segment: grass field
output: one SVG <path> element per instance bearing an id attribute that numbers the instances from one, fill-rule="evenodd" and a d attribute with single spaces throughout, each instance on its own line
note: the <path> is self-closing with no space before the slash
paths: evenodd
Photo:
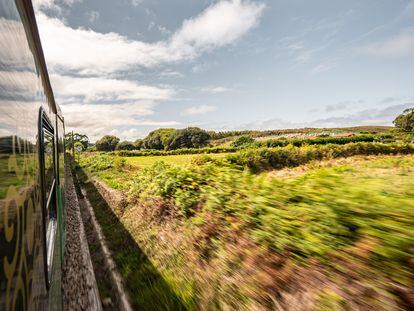
<path id="1" fill-rule="evenodd" d="M 134 267 L 128 265 L 123 272 L 134 300 L 149 310 L 154 299 L 172 303 L 165 308 L 175 309 L 178 302 L 185 309 L 234 310 L 293 309 L 292 301 L 305 301 L 309 310 L 350 310 L 374 308 L 378 310 L 405 310 L 413 289 L 414 236 L 414 155 L 361 155 L 354 157 L 328 158 L 322 161 L 309 161 L 295 168 L 287 167 L 280 170 L 253 172 L 237 165 L 209 162 L 194 164 L 193 160 L 197 155 L 138 157 L 100 156 L 83 160 L 82 165 L 90 176 L 97 176 L 109 186 L 122 191 L 128 203 L 114 209 L 120 222 L 147 257 L 157 275 L 157 279 L 149 293 L 142 283 L 135 281 Z M 124 258 L 119 258 L 119 265 L 125 266 L 125 261 L 134 262 L 135 251 L 126 251 Z M 315 148 L 292 148 L 291 153 L 296 155 Z M 114 251 L 124 248 L 122 237 L 116 237 L 120 244 L 113 245 Z M 250 158 L 260 162 L 263 157 L 253 152 Z M 110 236 L 112 228 L 110 221 L 106 231 Z M 222 153 L 209 156 L 226 157 Z"/>
<path id="2" fill-rule="evenodd" d="M 142 168 L 151 166 L 157 162 L 162 161 L 170 164 L 177 165 L 183 165 L 190 164 L 193 159 L 201 156 L 196 154 L 190 154 L 188 155 L 180 155 L 158 156 L 153 156 L 131 157 L 123 157 L 126 161 L 127 164 L 138 167 L 142 167 Z M 218 154 L 209 154 L 209 156 L 215 159 L 225 158 L 229 153 L 220 153 Z"/>

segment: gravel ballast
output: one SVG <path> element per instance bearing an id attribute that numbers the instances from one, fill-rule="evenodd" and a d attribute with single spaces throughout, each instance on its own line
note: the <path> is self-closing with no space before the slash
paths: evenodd
<path id="1" fill-rule="evenodd" d="M 102 306 L 91 260 L 87 242 L 79 208 L 79 203 L 70 169 L 66 167 L 66 187 L 65 191 L 66 197 L 66 238 L 64 256 L 64 261 L 62 269 L 62 283 L 63 305 L 63 310 L 102 310 Z"/>

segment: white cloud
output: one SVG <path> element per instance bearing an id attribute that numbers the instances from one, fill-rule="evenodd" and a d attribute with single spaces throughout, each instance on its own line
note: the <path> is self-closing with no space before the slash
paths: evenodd
<path id="1" fill-rule="evenodd" d="M 166 70 L 160 73 L 161 78 L 162 77 L 167 78 L 183 78 L 185 75 L 180 72 L 171 70 Z"/>
<path id="2" fill-rule="evenodd" d="M 128 69 L 133 65 L 150 67 L 165 63 L 192 59 L 207 51 L 233 43 L 244 35 L 258 23 L 265 5 L 247 0 L 233 0 L 231 1 L 221 1 L 212 5 L 199 15 L 194 18 L 184 21 L 182 27 L 178 30 L 167 40 L 152 43 L 148 43 L 129 39 L 116 33 L 99 33 L 89 29 L 79 28 L 75 29 L 68 26 L 58 19 L 49 17 L 42 12 L 38 12 L 37 17 L 45 55 L 50 67 L 56 70 L 75 70 L 83 74 L 110 73 L 116 71 Z"/>
<path id="3" fill-rule="evenodd" d="M 211 87 L 203 88 L 199 89 L 203 92 L 214 94 L 223 93 L 229 91 L 230 89 L 225 87 L 219 86 L 215 87 Z"/>
<path id="4" fill-rule="evenodd" d="M 62 109 L 65 119 L 67 131 L 75 130 L 83 133 L 87 133 L 90 139 L 94 141 L 105 134 L 118 132 L 121 139 L 135 139 L 139 137 L 132 137 L 125 134 L 132 128 L 138 128 L 144 126 L 176 126 L 181 124 L 175 121 L 157 121 L 149 120 L 145 118 L 153 113 L 152 109 L 154 104 L 150 102 L 140 102 L 132 103 L 105 104 L 82 104 L 78 103 L 62 105 Z"/>
<path id="5" fill-rule="evenodd" d="M 158 24 L 157 29 L 164 35 L 170 35 L 171 33 L 171 31 L 167 28 L 165 26 L 159 25 Z"/>
<path id="6" fill-rule="evenodd" d="M 173 89 L 162 88 L 151 86 L 141 85 L 134 81 L 124 80 L 110 79 L 98 77 L 91 77 L 87 78 L 83 77 L 76 77 L 64 76 L 57 74 L 51 74 L 52 85 L 57 95 L 64 98 L 73 97 L 82 97 L 86 102 L 101 101 L 135 101 L 140 100 L 161 101 L 171 99 L 174 94 Z"/>
<path id="7" fill-rule="evenodd" d="M 33 6 L 35 10 L 44 9 L 52 9 L 57 11 L 60 12 L 60 8 L 59 6 L 55 4 L 55 0 L 34 0 L 33 2 Z"/>
<path id="8" fill-rule="evenodd" d="M 92 23 L 93 23 L 97 20 L 98 20 L 100 16 L 99 12 L 95 11 L 92 11 L 87 14 L 89 22 Z"/>
<path id="9" fill-rule="evenodd" d="M 130 127 L 155 126 L 168 126 L 180 124 L 174 121 L 164 122 L 157 122 L 145 119 L 142 117 L 153 115 L 155 107 L 158 103 L 172 98 L 174 94 L 174 90 L 166 88 L 162 88 L 138 84 L 137 82 L 126 80 L 109 79 L 97 77 L 76 77 L 64 76 L 57 74 L 51 74 L 51 79 L 56 99 L 60 104 L 65 117 L 67 128 L 86 133 L 94 140 L 105 134 L 111 133 L 115 130 L 120 131 L 120 137 L 123 139 L 130 139 L 134 137 L 126 135 Z"/>
<path id="10" fill-rule="evenodd" d="M 273 119 L 254 122 L 242 125 L 236 128 L 248 129 L 265 130 L 272 129 L 314 127 L 320 128 L 325 127 L 343 127 L 368 125 L 390 126 L 397 115 L 401 113 L 405 108 L 413 107 L 413 103 L 394 105 L 383 108 L 377 108 L 361 110 L 352 114 L 344 114 L 322 119 L 306 122 L 292 122 L 279 119 Z"/>
<path id="11" fill-rule="evenodd" d="M 82 74 L 92 74 L 107 73 L 129 68 L 130 65 L 137 64 L 148 66 L 155 65 L 161 60 L 165 60 L 168 56 L 164 47 L 158 44 L 148 44 L 138 41 L 132 41 L 116 33 L 108 33 L 104 34 L 81 28 L 75 29 L 68 27 L 61 21 L 55 18 L 48 17 L 42 13 L 37 16 L 45 57 L 51 70 L 74 70 Z"/>
<path id="12" fill-rule="evenodd" d="M 351 106 L 352 102 L 353 101 L 343 101 L 336 104 L 327 105 L 325 108 L 325 112 L 335 112 L 347 109 Z"/>
<path id="13" fill-rule="evenodd" d="M 386 40 L 379 42 L 375 42 L 371 43 L 360 49 L 360 51 L 366 54 L 376 56 L 391 57 L 395 57 L 414 56 L 414 30 L 406 30 L 395 36 Z"/>
<path id="14" fill-rule="evenodd" d="M 252 28 L 256 26 L 263 12 L 265 5 L 261 3 L 257 3 L 249 1 L 234 0 L 232 1 L 221 1 L 213 5 L 208 8 L 198 16 L 192 19 L 184 21 L 181 29 L 176 32 L 171 39 L 170 46 L 172 50 L 184 55 L 189 54 L 190 56 L 212 48 L 221 47 L 235 41 L 244 35 Z"/>
<path id="15" fill-rule="evenodd" d="M 155 22 L 151 21 L 150 22 L 148 25 L 147 29 L 148 31 L 152 30 L 155 26 Z"/>
<path id="16" fill-rule="evenodd" d="M 164 40 L 153 43 L 130 39 L 117 33 L 101 33 L 85 28 L 72 28 L 63 21 L 45 14 L 46 9 L 60 9 L 55 0 L 37 0 L 35 7 L 37 11 L 37 19 L 43 47 L 56 97 L 64 113 L 68 130 L 75 129 L 80 132 L 86 132 L 93 141 L 107 133 L 118 133 L 121 139 L 135 139 L 134 135 L 141 135 L 139 131 L 134 129 L 142 127 L 176 126 L 181 124 L 176 121 L 155 121 L 146 118 L 154 113 L 154 107 L 162 101 L 171 100 L 176 92 L 170 87 L 163 87 L 143 85 L 133 81 L 115 79 L 110 76 L 118 76 L 124 71 L 140 67 L 155 67 L 169 63 L 191 60 L 210 50 L 234 43 L 257 25 L 264 9 L 263 4 L 249 0 L 222 0 L 211 5 L 197 16 L 183 22 L 182 26 L 174 33 L 170 34 L 168 29 L 161 26 L 151 25 L 170 37 Z M 182 115 L 202 114 L 213 111 L 217 108 L 209 105 L 188 108 Z M 181 77 L 180 73 L 172 71 L 164 71 L 160 76 Z M 214 93 L 225 92 L 225 88 L 217 87 L 209 90 Z M 91 23 L 100 16 L 92 12 L 88 15 Z M 76 0 L 62 0 L 65 6 L 71 6 Z M 142 0 L 131 0 L 131 5 L 141 5 Z M 76 73 L 76 78 L 68 73 Z"/>
<path id="17" fill-rule="evenodd" d="M 364 125 L 392 125 L 392 122 L 398 114 L 399 114 L 405 109 L 414 105 L 408 103 L 406 104 L 402 104 L 389 106 L 384 108 L 379 108 L 367 109 L 351 114 L 340 116 L 322 119 L 306 123 L 310 126 L 315 127 L 342 127 Z"/>
<path id="18" fill-rule="evenodd" d="M 201 64 L 197 64 L 192 67 L 192 71 L 195 73 L 200 73 L 208 71 L 210 68 L 218 64 L 214 63 L 216 64 L 204 63 L 199 63 Z"/>
<path id="19" fill-rule="evenodd" d="M 143 2 L 143 0 L 131 0 L 131 4 L 136 7 L 142 4 Z"/>
<path id="20" fill-rule="evenodd" d="M 62 12 L 71 7 L 74 3 L 78 2 L 82 2 L 84 0 L 33 0 L 33 6 L 35 10 L 43 10 L 47 9 L 48 10 L 52 10 L 56 12 L 60 15 Z"/>
<path id="21" fill-rule="evenodd" d="M 185 110 L 180 114 L 184 116 L 193 115 L 206 114 L 206 113 L 215 111 L 217 109 L 215 106 L 207 105 L 200 105 L 202 106 L 198 106 L 190 107 Z"/>

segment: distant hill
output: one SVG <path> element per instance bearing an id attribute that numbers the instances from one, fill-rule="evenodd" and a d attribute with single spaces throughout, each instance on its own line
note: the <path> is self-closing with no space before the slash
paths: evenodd
<path id="1" fill-rule="evenodd" d="M 332 135 L 361 134 L 375 134 L 388 132 L 395 128 L 392 126 L 353 126 L 355 127 L 333 128 L 301 128 L 270 130 L 265 130 L 261 131 L 257 130 L 232 131 L 216 132 L 210 132 L 212 138 L 211 143 L 214 145 L 220 145 L 225 144 L 231 141 L 235 138 L 244 135 L 259 139 L 270 138 L 279 136 L 298 137 L 303 136 L 307 137 L 325 135 Z"/>

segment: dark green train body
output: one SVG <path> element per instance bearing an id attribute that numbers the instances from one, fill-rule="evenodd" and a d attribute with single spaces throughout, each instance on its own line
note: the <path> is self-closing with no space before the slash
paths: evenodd
<path id="1" fill-rule="evenodd" d="M 61 279 L 65 231 L 64 162 L 64 120 L 59 107 L 55 102 L 47 71 L 31 2 L 22 0 L 0 0 L 0 310 L 37 310 L 62 308 Z"/>

